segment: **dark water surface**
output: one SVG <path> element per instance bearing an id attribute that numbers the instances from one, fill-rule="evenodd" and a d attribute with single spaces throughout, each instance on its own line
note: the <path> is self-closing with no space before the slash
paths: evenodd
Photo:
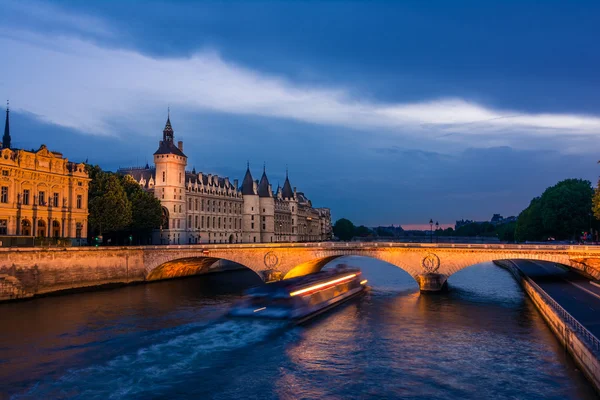
<path id="1" fill-rule="evenodd" d="M 594 399 L 596 395 L 509 273 L 489 263 L 463 270 L 450 278 L 450 292 L 442 295 L 419 295 L 416 283 L 404 271 L 372 259 L 348 257 L 348 263 L 362 267 L 373 291 L 300 327 L 290 327 L 277 322 L 227 320 L 221 316 L 249 282 L 258 283 L 252 271 L 233 272 L 102 291 L 51 297 L 0 305 L 0 398 L 158 399 L 162 398 L 225 399 L 395 399 Z"/>

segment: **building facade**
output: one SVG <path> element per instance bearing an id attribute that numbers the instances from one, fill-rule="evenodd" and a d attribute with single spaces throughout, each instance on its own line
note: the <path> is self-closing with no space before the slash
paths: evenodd
<path id="1" fill-rule="evenodd" d="M 88 206 L 88 184 L 90 180 L 83 164 L 70 162 L 59 152 L 49 151 L 44 144 L 36 151 L 29 151 L 11 148 L 11 139 L 9 121 L 9 110 L 7 106 L 4 132 L 0 154 L 0 236 L 22 236 L 68 238 L 83 242 L 87 236 Z"/>
<path id="2" fill-rule="evenodd" d="M 161 201 L 163 212 L 162 227 L 154 232 L 153 239 L 154 244 L 236 243 L 261 243 L 316 241 L 329 240 L 332 236 L 330 211 L 326 208 L 314 208 L 304 194 L 293 189 L 287 176 L 283 187 L 273 191 L 264 168 L 261 179 L 255 181 L 248 166 L 241 185 L 235 180 L 195 171 L 186 171 L 187 157 L 184 153 L 182 140 L 175 144 L 174 135 L 169 116 L 163 131 L 163 137 L 154 156 L 154 167 L 119 168 L 119 173 L 132 176 L 142 187 Z"/>

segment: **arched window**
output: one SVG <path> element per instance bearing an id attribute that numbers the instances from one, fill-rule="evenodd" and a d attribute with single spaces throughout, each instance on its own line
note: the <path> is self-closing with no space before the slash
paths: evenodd
<path id="1" fill-rule="evenodd" d="M 31 224 L 29 220 L 25 219 L 21 221 L 21 235 L 27 236 L 31 236 L 32 234 L 31 228 Z"/>
<path id="2" fill-rule="evenodd" d="M 220 230 L 221 226 L 221 217 L 219 217 L 218 220 L 218 227 Z"/>
<path id="3" fill-rule="evenodd" d="M 198 228 L 198 217 L 196 214 L 195 219 L 195 228 Z"/>
<path id="4" fill-rule="evenodd" d="M 56 220 L 55 219 L 52 223 L 52 236 L 58 238 L 56 237 L 60 237 L 60 223 Z"/>
<path id="5" fill-rule="evenodd" d="M 190 214 L 188 217 L 188 228 L 191 228 L 192 226 L 192 217 Z"/>
<path id="6" fill-rule="evenodd" d="M 46 224 L 44 220 L 42 219 L 38 219 L 38 223 L 37 236 L 40 237 L 46 237 Z"/>

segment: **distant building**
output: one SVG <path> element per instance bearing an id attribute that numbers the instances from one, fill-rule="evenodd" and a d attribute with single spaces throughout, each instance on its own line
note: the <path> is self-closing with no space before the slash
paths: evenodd
<path id="1" fill-rule="evenodd" d="M 90 180 L 83 164 L 70 162 L 61 153 L 48 150 L 44 144 L 35 152 L 12 148 L 9 121 L 9 110 L 7 106 L 4 132 L 0 154 L 0 235 L 69 238 L 83 242 L 87 236 L 88 222 L 88 184 Z"/>
<path id="2" fill-rule="evenodd" d="M 163 225 L 153 233 L 153 243 L 160 244 L 226 243 L 254 243 L 322 241 L 332 239 L 331 216 L 328 208 L 313 208 L 311 201 L 301 192 L 292 187 L 287 172 L 283 187 L 273 191 L 264 167 L 260 181 L 254 180 L 248 166 L 240 186 L 236 180 L 195 171 L 186 171 L 187 157 L 184 153 L 182 140 L 175 144 L 173 131 L 169 116 L 158 148 L 154 155 L 154 167 L 130 168 L 119 169 L 118 173 L 130 175 L 145 189 L 161 201 L 163 212 Z"/>

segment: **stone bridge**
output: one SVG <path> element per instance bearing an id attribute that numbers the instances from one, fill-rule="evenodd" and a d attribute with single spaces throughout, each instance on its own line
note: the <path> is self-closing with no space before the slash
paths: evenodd
<path id="1" fill-rule="evenodd" d="M 484 262 L 503 259 L 530 259 L 543 260 L 566 265 L 584 272 L 590 276 L 600 279 L 600 246 L 509 245 L 497 244 L 421 244 L 372 242 L 368 243 L 354 242 L 325 242 L 319 243 L 263 244 L 223 244 L 164 246 L 53 248 L 0 248 L 0 300 L 19 298 L 68 289 L 107 284 L 160 280 L 219 271 L 222 263 L 215 263 L 219 260 L 229 260 L 251 269 L 262 278 L 288 278 L 318 271 L 327 263 L 340 257 L 349 255 L 369 257 L 387 262 L 404 270 L 416 280 L 423 291 L 438 291 L 444 286 L 449 276 L 467 267 Z"/>
<path id="2" fill-rule="evenodd" d="M 277 276 L 285 279 L 318 271 L 326 264 L 340 257 L 349 255 L 370 257 L 395 265 L 410 274 L 418 283 L 422 291 L 436 291 L 442 289 L 450 275 L 467 267 L 484 262 L 505 259 L 531 259 L 548 261 L 576 268 L 596 278 L 600 278 L 600 247 L 591 246 L 515 245 L 493 244 L 430 244 L 365 242 L 334 243 L 322 243 L 274 244 L 252 244 L 156 247 L 145 249 L 144 260 L 146 280 L 153 280 L 192 275 L 210 271 L 210 267 L 219 259 L 233 261 L 251 269 L 264 279 L 268 276 Z"/>

